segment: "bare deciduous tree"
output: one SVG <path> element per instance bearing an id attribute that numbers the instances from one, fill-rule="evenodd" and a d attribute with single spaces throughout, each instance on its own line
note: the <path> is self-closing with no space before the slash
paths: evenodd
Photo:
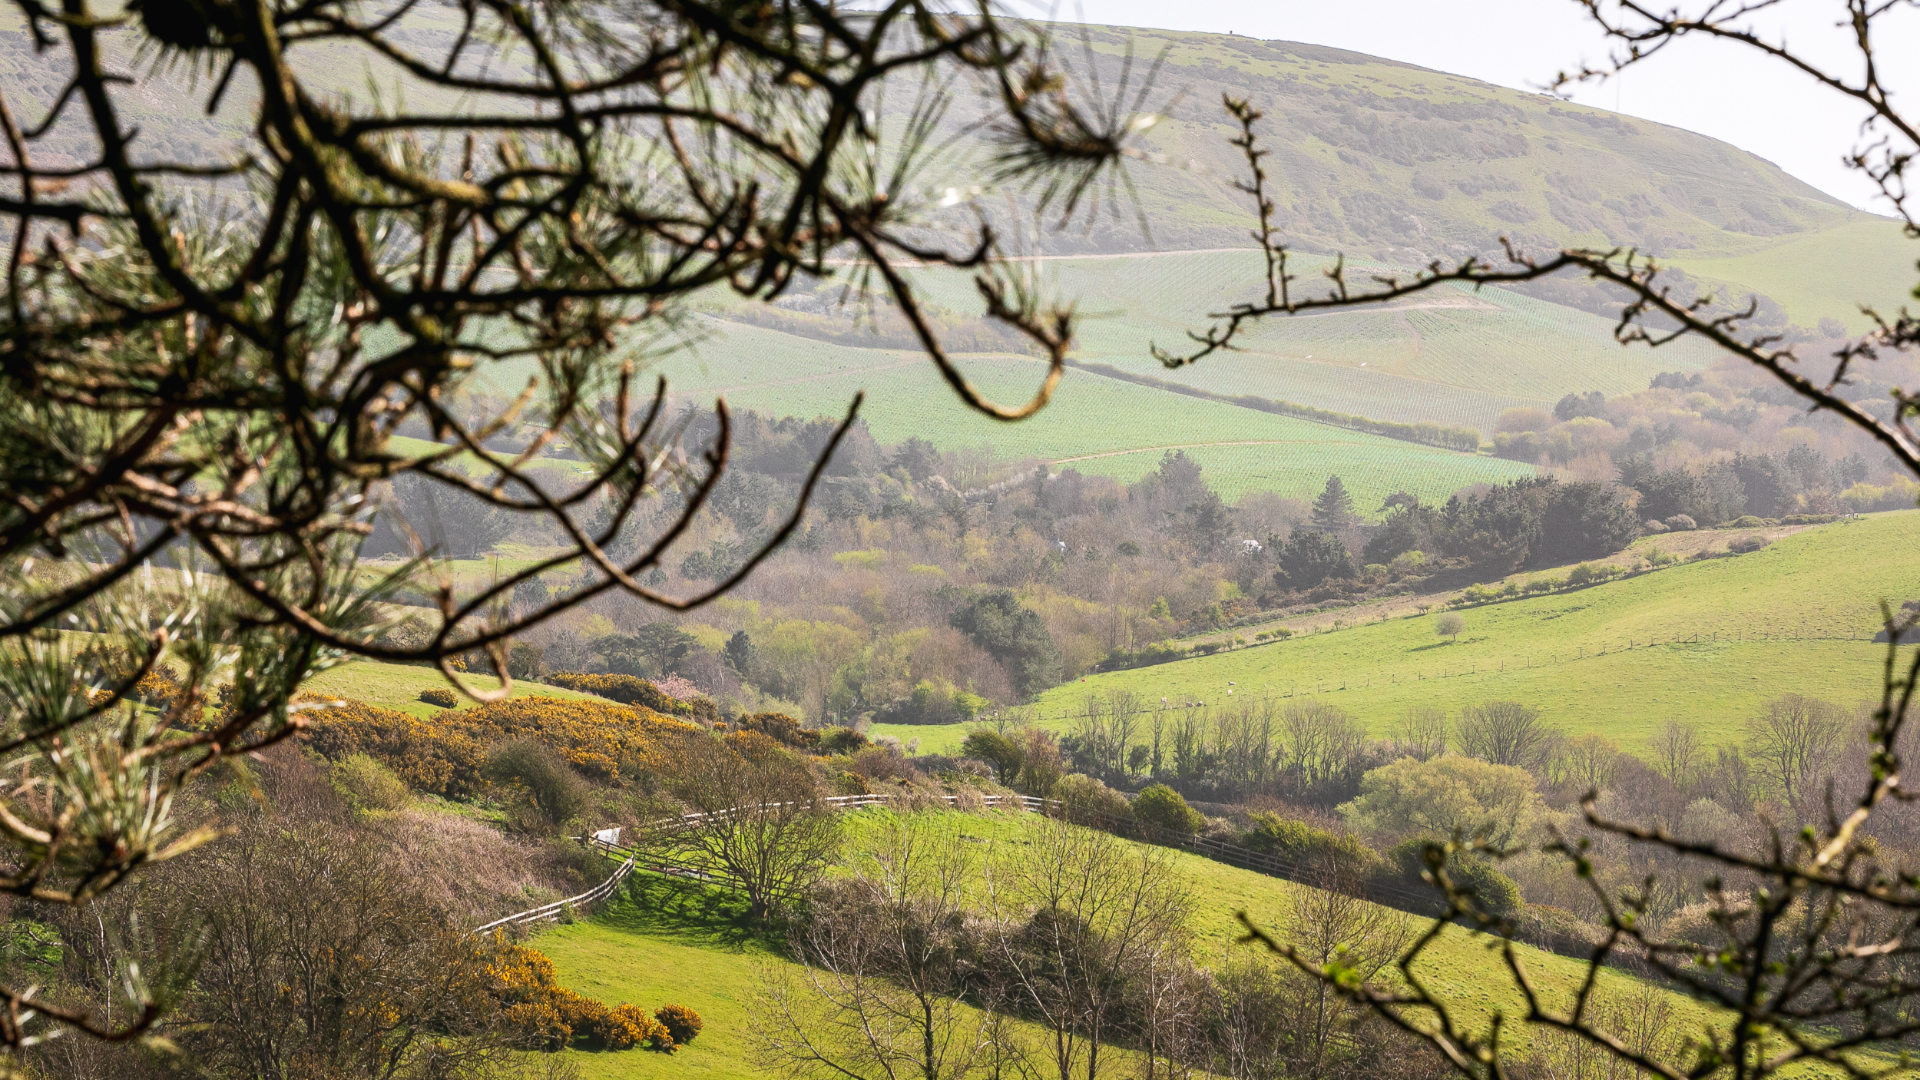
<path id="1" fill-rule="evenodd" d="M 1060 1080 L 1097 1080 L 1107 1063 L 1105 1056 L 1124 1030 L 1129 993 L 1154 966 L 1185 955 L 1191 899 L 1186 885 L 1164 851 L 1051 819 L 1032 832 L 1032 844 L 1013 857 L 990 863 L 988 900 L 998 933 L 993 948 L 1008 979 L 1007 1003 L 1033 1017 L 1046 1031 L 1044 1048 L 1033 1053 L 1036 1071 Z"/>
<path id="2" fill-rule="evenodd" d="M 768 741 L 743 740 L 741 746 L 699 734 L 680 739 L 672 767 L 665 777 L 667 791 L 692 811 L 682 820 L 665 823 L 651 842 L 681 847 L 725 873 L 748 897 L 750 918 L 763 923 L 781 901 L 796 899 L 809 891 L 840 847 L 840 818 L 826 802 L 808 768 Z"/>
<path id="3" fill-rule="evenodd" d="M 846 879 L 821 888 L 790 944 L 801 969 L 792 975 L 769 966 L 763 974 L 771 1013 L 757 1032 L 763 1063 L 787 1075 L 824 1080 L 961 1080 L 1000 1051 L 999 1018 L 993 1007 L 994 990 L 964 958 L 965 895 L 976 866 L 957 834 L 927 819 L 915 817 L 891 821 L 877 831 L 872 851 L 856 858 Z"/>
<path id="4" fill-rule="evenodd" d="M 1409 707 L 1396 722 L 1393 731 L 1394 741 L 1410 755 L 1424 761 L 1444 754 L 1448 747 L 1447 731 L 1448 721 L 1445 710 L 1432 706 L 1414 705 Z"/>
<path id="5" fill-rule="evenodd" d="M 1463 709 L 1457 725 L 1456 739 L 1460 752 L 1496 764 L 1538 769 L 1543 752 L 1547 750 L 1556 731 L 1542 722 L 1539 710 L 1517 702 L 1491 701 Z"/>
<path id="6" fill-rule="evenodd" d="M 1700 738 L 1698 725 L 1669 718 L 1657 729 L 1650 742 L 1651 763 L 1656 771 L 1678 787 L 1685 787 L 1702 764 L 1701 757 L 1707 751 Z"/>
<path id="7" fill-rule="evenodd" d="M 1821 794 L 1820 783 L 1837 759 L 1846 735 L 1847 714 L 1834 704 L 1796 694 L 1787 694 L 1769 701 L 1763 712 L 1749 720 L 1747 727 L 1747 753 L 1757 776 L 1798 815 L 1804 818 L 1813 812 Z"/>

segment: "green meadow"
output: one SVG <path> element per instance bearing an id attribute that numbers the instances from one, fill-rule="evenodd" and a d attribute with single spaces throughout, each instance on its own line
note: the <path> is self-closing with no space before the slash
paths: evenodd
<path id="1" fill-rule="evenodd" d="M 639 873 L 622 896 L 593 918 L 540 931 L 530 944 L 551 958 L 564 986 L 611 1003 L 626 1001 L 652 1008 L 674 1001 L 699 1011 L 707 1024 L 699 1039 L 676 1054 L 570 1052 L 588 1079 L 694 1077 L 710 1080 L 766 1075 L 753 1062 L 756 1003 L 765 975 L 792 964 L 741 922 L 742 907 L 733 896 L 714 888 Z M 1238 913 L 1245 911 L 1259 927 L 1285 934 L 1304 887 L 1171 849 L 1167 854 L 1192 893 L 1194 954 L 1203 965 L 1218 966 L 1242 946 Z M 1522 1009 L 1521 998 L 1501 971 L 1491 938 L 1450 927 L 1416 970 L 1436 992 L 1459 1005 L 1463 1016 L 1485 1021 L 1495 1009 L 1511 1014 Z M 980 850 L 1024 844 L 1037 819 L 1018 814 L 922 811 L 938 823 L 981 845 Z M 1585 970 L 1579 962 L 1521 945 L 1519 953 L 1547 1003 L 1566 999 Z M 893 812 L 863 809 L 848 822 L 848 846 L 855 850 Z M 1692 1002 L 1676 1001 L 1681 1022 L 1697 1028 L 1708 1015 Z M 1604 972 L 1603 986 L 1625 988 L 1634 983 L 1628 976 Z"/>
<path id="2" fill-rule="evenodd" d="M 1450 711 L 1491 699 L 1515 700 L 1541 709 L 1546 719 L 1573 734 L 1597 732 L 1636 752 L 1666 719 L 1703 724 L 1711 743 L 1738 739 L 1744 721 L 1774 696 L 1795 691 L 1851 706 L 1876 696 L 1886 647 L 1874 644 L 1882 599 L 1897 605 L 1920 594 L 1909 566 L 1920 535 L 1920 511 L 1865 516 L 1799 532 L 1754 553 L 1687 562 L 1591 587 L 1466 609 L 1464 632 L 1453 642 L 1436 635 L 1433 615 L 1390 618 L 1163 665 L 1098 675 L 1048 691 L 1037 702 L 1044 725 L 1064 731 L 1086 694 L 1126 688 L 1153 700 L 1227 705 L 1262 697 L 1313 696 L 1347 710 L 1374 734 L 1383 734 L 1410 705 L 1437 705 Z M 950 751 L 964 738 L 964 728 L 890 725 L 883 732 L 920 741 L 921 752 Z"/>
<path id="3" fill-rule="evenodd" d="M 1129 482 L 1154 469 L 1167 448 L 1183 448 L 1200 462 L 1211 483 L 1227 500 L 1257 490 L 1308 498 L 1338 473 L 1366 511 L 1401 489 L 1436 499 L 1472 483 L 1498 483 L 1534 472 L 1526 465 L 1479 455 L 1458 453 L 1209 401 L 1076 370 L 1066 372 L 1053 403 L 1031 420 L 1010 424 L 988 419 L 958 403 L 927 359 L 912 353 L 844 347 L 759 328 L 728 323 L 723 337 L 662 364 L 678 394 L 703 403 L 724 395 L 730 405 L 776 416 L 840 415 L 858 391 L 868 395 L 864 413 L 874 437 L 885 444 L 923 436 L 944 449 L 988 447 L 1002 459 L 1033 458 Z M 1027 358 L 973 356 L 960 359 L 961 368 L 988 396 L 1003 403 L 1024 402 L 1037 390 L 1045 369 Z"/>
<path id="4" fill-rule="evenodd" d="M 353 661 L 326 671 L 304 684 L 303 692 L 360 701 L 424 718 L 449 711 L 418 699 L 422 691 L 449 685 L 437 669 L 430 667 L 362 661 Z M 593 696 L 542 684 L 515 681 L 510 691 L 509 697 L 545 696 L 571 700 L 605 700 Z M 501 681 L 494 676 L 475 673 L 463 677 L 474 690 L 484 692 L 498 689 Z M 456 709 L 470 708 L 473 702 L 462 697 Z"/>

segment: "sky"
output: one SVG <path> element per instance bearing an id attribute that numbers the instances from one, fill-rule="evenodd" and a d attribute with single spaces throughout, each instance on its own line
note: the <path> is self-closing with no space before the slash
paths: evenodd
<path id="1" fill-rule="evenodd" d="M 1542 89 L 1559 71 L 1604 61 L 1610 46 L 1573 0 L 1313 0 L 1178 0 L 1064 0 L 1057 6 L 1015 2 L 1014 11 L 1071 21 L 1246 35 L 1339 47 L 1527 90 Z M 1584 86 L 1573 94 L 1576 101 L 1720 138 L 1773 162 L 1790 173 L 1858 207 L 1883 213 L 1888 209 L 1872 184 L 1843 164 L 1868 113 L 1864 106 L 1742 46 L 1702 40 L 1686 42 L 1601 85 Z M 1751 18 L 1754 27 L 1854 79 L 1860 71 L 1858 56 L 1835 21 L 1846 13 L 1838 0 L 1779 0 Z M 1909 72 L 1905 84 L 1920 84 L 1920 11 L 1902 8 L 1889 17 L 1879 44 L 1883 72 Z M 1681 0 L 1688 10 L 1698 11 L 1704 0 Z"/>

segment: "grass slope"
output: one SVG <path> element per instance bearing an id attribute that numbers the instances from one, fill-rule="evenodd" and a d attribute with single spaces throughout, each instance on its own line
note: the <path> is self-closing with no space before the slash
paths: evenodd
<path id="1" fill-rule="evenodd" d="M 732 897 L 706 888 L 638 874 L 626 894 L 593 919 L 545 930 L 531 944 L 552 958 L 563 985 L 610 1002 L 629 1001 L 651 1008 L 672 1001 L 692 1006 L 707 1022 L 698 1041 L 676 1055 L 573 1053 L 587 1079 L 695 1077 L 711 1080 L 763 1075 L 750 1062 L 761 966 L 790 963 L 740 927 L 741 908 Z M 1245 910 L 1258 925 L 1284 933 L 1306 888 L 1175 850 L 1167 853 L 1193 892 L 1195 952 L 1201 963 L 1216 967 L 1240 946 L 1237 913 Z M 1520 998 L 1496 969 L 1499 961 L 1484 937 L 1450 929 L 1417 972 L 1437 991 L 1460 1004 L 1464 1016 L 1484 1020 L 1496 1009 L 1511 1013 L 1521 1008 Z M 939 825 L 985 845 L 1020 845 L 1038 820 L 1021 814 L 929 812 Z M 1570 995 L 1584 968 L 1574 961 L 1522 946 L 1523 959 L 1549 1004 Z M 850 819 L 848 842 L 855 850 L 892 812 L 866 809 Z M 1680 1002 L 1678 1014 L 1691 1027 L 1703 1023 L 1707 1014 L 1692 1003 Z M 1630 978 L 1604 972 L 1604 985 L 1626 987 Z"/>
<path id="2" fill-rule="evenodd" d="M 356 661 L 331 669 L 308 681 L 303 688 L 306 692 L 361 701 L 424 718 L 448 711 L 419 700 L 421 691 L 448 686 L 438 671 L 429 667 L 362 661 Z M 594 696 L 536 683 L 515 681 L 510 697 L 544 696 L 572 700 L 605 701 Z M 470 674 L 464 678 L 475 689 L 481 691 L 497 689 L 501 681 L 492 675 Z M 471 708 L 473 703 L 463 698 L 456 709 Z"/>
<path id="3" fill-rule="evenodd" d="M 1793 321 L 1811 328 L 1823 317 L 1837 318 L 1856 334 L 1868 330 L 1872 324 L 1858 309 L 1868 303 L 1888 317 L 1910 299 L 1920 247 L 1906 237 L 1899 223 L 1862 214 L 1854 221 L 1809 235 L 1792 237 L 1763 251 L 1726 258 L 1677 258 L 1671 264 L 1703 280 L 1730 288 L 1735 298 L 1756 291 L 1781 303 Z"/>
<path id="4" fill-rule="evenodd" d="M 1466 610 L 1466 631 L 1453 643 L 1436 637 L 1431 616 L 1390 619 L 1176 663 L 1090 677 L 1043 694 L 1039 707 L 1049 727 L 1066 729 L 1084 694 L 1125 687 L 1156 700 L 1217 704 L 1262 696 L 1312 695 L 1351 711 L 1370 731 L 1380 735 L 1411 704 L 1435 704 L 1451 711 L 1489 699 L 1516 700 L 1542 709 L 1547 719 L 1574 734 L 1598 731 L 1632 752 L 1668 717 L 1701 722 L 1712 742 L 1738 739 L 1742 722 L 1773 696 L 1796 691 L 1852 705 L 1877 693 L 1885 646 L 1872 644 L 1882 598 L 1898 603 L 1915 595 L 1909 555 L 1920 536 L 1920 511 L 1876 515 L 1796 533 L 1757 553 L 1685 564 L 1590 588 Z M 920 741 L 922 752 L 950 751 L 965 736 L 960 727 L 887 726 L 879 730 Z"/>
<path id="5" fill-rule="evenodd" d="M 1308 497 L 1320 490 L 1329 474 L 1339 474 L 1367 511 L 1397 489 L 1439 498 L 1466 484 L 1501 481 L 1533 473 L 1528 466 L 1488 457 L 1455 453 L 1144 387 L 1082 371 L 1068 372 L 1052 405 L 1032 419 L 1011 425 L 988 419 L 961 406 L 926 359 L 911 353 L 837 346 L 756 327 L 726 324 L 723 335 L 661 366 L 678 393 L 697 401 L 724 395 L 732 406 L 775 415 L 838 415 L 860 389 L 869 393 L 864 414 L 875 437 L 885 443 L 925 436 L 943 449 L 988 446 L 1002 458 L 1034 457 L 1129 481 L 1154 469 L 1166 447 L 1189 447 L 1221 494 L 1230 500 L 1249 490 L 1269 490 L 1291 497 Z M 1001 402 L 1025 401 L 1036 389 L 1044 370 L 1034 359 L 968 356 L 961 365 L 983 391 Z"/>
<path id="6" fill-rule="evenodd" d="M 1476 291 L 1450 287 L 1389 307 L 1272 319 L 1250 328 L 1239 343 L 1244 351 L 1213 356 L 1192 367 L 1169 373 L 1150 357 L 1149 342 L 1178 349 L 1189 331 L 1206 327 L 1208 314 L 1255 295 L 1264 269 L 1256 252 L 1213 252 L 1119 259 L 1065 259 L 1038 264 L 1051 292 L 1076 299 L 1082 316 L 1077 355 L 1219 393 L 1262 395 L 1388 420 L 1466 423 L 1490 431 L 1500 411 L 1518 405 L 1551 404 L 1567 393 L 1599 390 L 1612 395 L 1645 388 L 1657 372 L 1704 368 L 1719 354 L 1701 342 L 1686 338 L 1660 350 L 1622 348 L 1614 338 L 1612 320 L 1501 289 Z M 971 285 L 949 274 L 923 276 L 937 300 L 957 311 L 979 307 Z M 1316 278 L 1321 259 L 1303 255 L 1296 270 L 1304 279 Z"/>

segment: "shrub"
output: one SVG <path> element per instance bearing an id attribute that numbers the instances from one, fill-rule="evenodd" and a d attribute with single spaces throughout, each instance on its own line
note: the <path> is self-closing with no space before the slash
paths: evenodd
<path id="1" fill-rule="evenodd" d="M 406 783 L 389 768 L 368 754 L 363 752 L 351 754 L 334 765 L 330 778 L 333 785 L 357 811 L 391 811 L 404 808 L 410 800 L 410 792 Z"/>
<path id="2" fill-rule="evenodd" d="M 1754 515 L 1748 514 L 1727 523 L 1727 527 L 1750 528 L 1764 527 L 1768 524 L 1766 520 Z"/>
<path id="3" fill-rule="evenodd" d="M 1675 531 L 1690 531 L 1698 527 L 1694 518 L 1686 514 L 1676 514 L 1666 519 L 1664 523 L 1667 529 Z"/>
<path id="4" fill-rule="evenodd" d="M 740 729 L 760 732 L 787 746 L 798 748 L 813 748 L 819 744 L 822 735 L 818 731 L 804 728 L 798 720 L 784 713 L 764 712 L 740 717 L 737 724 Z"/>
<path id="5" fill-rule="evenodd" d="M 419 700 L 442 708 L 454 708 L 458 703 L 458 695 L 450 688 L 438 687 L 422 691 L 419 696 Z"/>
<path id="6" fill-rule="evenodd" d="M 818 749 L 827 754 L 849 754 L 870 745 L 869 740 L 856 729 L 845 727 L 834 727 L 825 729 L 819 734 Z"/>
<path id="7" fill-rule="evenodd" d="M 667 1004 L 655 1012 L 654 1017 L 670 1034 L 673 1045 L 687 1045 L 703 1030 L 703 1020 L 696 1011 L 683 1005 Z"/>
<path id="8" fill-rule="evenodd" d="M 497 745 L 489 751 L 485 767 L 485 777 L 497 783 L 515 784 L 524 790 L 533 809 L 549 826 L 560 827 L 581 814 L 592 804 L 593 796 L 590 786 L 551 749 L 535 739 L 521 738 Z"/>
<path id="9" fill-rule="evenodd" d="M 1761 535 L 1751 534 L 1739 537 L 1729 542 L 1728 550 L 1735 553 L 1750 553 L 1763 549 L 1771 542 Z"/>
<path id="10" fill-rule="evenodd" d="M 1448 858 L 1446 870 L 1455 885 L 1471 891 L 1484 910 L 1497 918 L 1511 918 L 1525 906 L 1518 887 L 1512 879 L 1499 871 L 1486 859 L 1477 855 L 1456 852 Z M 1420 884 L 1425 870 L 1424 851 L 1428 841 L 1413 838 L 1396 845 L 1387 853 L 1386 862 L 1406 886 Z"/>
<path id="11" fill-rule="evenodd" d="M 572 672 L 554 672 L 545 676 L 544 681 L 549 685 L 606 698 L 626 704 L 640 705 L 659 713 L 676 713 L 677 700 L 660 691 L 652 682 L 630 675 L 599 674 Z"/>
<path id="12" fill-rule="evenodd" d="M 1458 634 L 1464 630 L 1464 620 L 1460 615 L 1453 613 L 1446 613 L 1437 617 L 1435 624 L 1435 632 L 1437 636 L 1444 636 L 1452 640 L 1457 639 Z"/>
<path id="13" fill-rule="evenodd" d="M 1107 825 L 1132 820 L 1132 808 L 1125 798 L 1097 779 L 1079 774 L 1072 774 L 1060 778 L 1052 787 L 1051 796 L 1061 802 L 1060 812 L 1063 817 L 1078 824 Z"/>
<path id="14" fill-rule="evenodd" d="M 498 702 L 423 719 L 356 701 L 316 712 L 303 738 L 329 761 L 339 761 L 354 753 L 366 753 L 394 771 L 409 787 L 453 798 L 471 797 L 487 787 L 482 768 L 489 746 L 522 738 L 536 739 L 585 776 L 606 783 L 661 768 L 664 743 L 686 734 L 701 732 L 697 726 L 644 710 L 589 701 L 567 701 L 537 696 Z"/>
<path id="15" fill-rule="evenodd" d="M 1257 811 L 1251 815 L 1254 827 L 1237 839 L 1242 846 L 1285 859 L 1303 862 L 1335 861 L 1337 865 L 1365 877 L 1372 877 L 1384 868 L 1381 855 L 1357 837 L 1314 827 L 1306 822 L 1284 818 L 1274 813 Z"/>
<path id="16" fill-rule="evenodd" d="M 986 762 L 992 766 L 997 780 L 1003 784 L 1011 784 L 1018 775 L 1024 756 L 1024 750 L 1012 740 L 988 728 L 977 728 L 969 733 L 962 745 L 962 752 L 968 756 Z"/>
<path id="17" fill-rule="evenodd" d="M 1643 531 L 1650 534 L 1656 534 L 1668 532 L 1670 528 L 1657 519 L 1649 519 L 1642 524 Z"/>
<path id="18" fill-rule="evenodd" d="M 1612 574 L 1610 568 L 1589 563 L 1582 563 L 1571 570 L 1568 575 L 1567 581 L 1570 586 L 1578 587 L 1604 580 Z"/>
<path id="19" fill-rule="evenodd" d="M 1141 791 L 1131 805 L 1134 818 L 1144 824 L 1177 833 L 1191 834 L 1205 826 L 1205 817 L 1190 807 L 1179 793 L 1163 784 L 1154 784 Z"/>

